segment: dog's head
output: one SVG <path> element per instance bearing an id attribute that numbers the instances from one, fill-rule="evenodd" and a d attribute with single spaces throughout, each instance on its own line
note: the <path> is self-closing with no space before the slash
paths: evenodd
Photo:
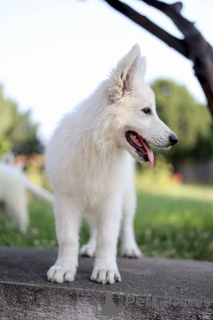
<path id="1" fill-rule="evenodd" d="M 156 112 L 155 101 L 155 97 L 153 91 L 143 80 L 146 68 L 146 61 L 145 57 L 141 57 L 139 46 L 136 44 L 131 50 L 118 64 L 116 68 L 112 73 L 109 80 L 108 91 L 109 104 L 113 110 L 113 114 L 114 132 L 116 131 L 116 137 L 118 145 L 125 148 L 137 161 L 142 162 L 149 161 L 152 168 L 153 167 L 154 159 L 153 153 L 149 146 L 150 145 L 159 148 L 167 148 L 175 144 L 178 140 L 175 134 L 171 131 L 169 127 L 160 120 Z"/>

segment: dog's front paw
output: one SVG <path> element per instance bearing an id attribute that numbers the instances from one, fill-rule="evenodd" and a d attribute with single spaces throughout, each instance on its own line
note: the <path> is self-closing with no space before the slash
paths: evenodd
<path id="1" fill-rule="evenodd" d="M 94 281 L 102 284 L 106 284 L 107 283 L 112 284 L 116 282 L 117 281 L 121 282 L 121 277 L 119 272 L 117 268 L 113 269 L 107 269 L 96 267 L 94 267 L 92 274 L 90 279 Z"/>
<path id="2" fill-rule="evenodd" d="M 95 253 L 95 246 L 89 245 L 91 244 L 86 244 L 82 246 L 79 252 L 79 253 L 81 256 L 94 257 Z"/>
<path id="3" fill-rule="evenodd" d="M 48 281 L 60 283 L 66 282 L 66 281 L 70 282 L 74 281 L 75 273 L 76 275 L 76 268 L 69 268 L 58 265 L 54 265 L 48 270 L 47 275 Z"/>
<path id="4" fill-rule="evenodd" d="M 125 246 L 121 249 L 121 253 L 123 257 L 130 258 L 139 258 L 143 256 L 142 252 L 140 250 L 137 245 L 132 245 L 134 246 Z"/>

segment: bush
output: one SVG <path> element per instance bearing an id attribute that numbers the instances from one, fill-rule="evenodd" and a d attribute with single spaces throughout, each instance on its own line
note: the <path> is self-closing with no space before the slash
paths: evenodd
<path id="1" fill-rule="evenodd" d="M 156 189 L 157 190 L 160 188 L 172 185 L 178 182 L 174 178 L 174 170 L 173 166 L 169 163 L 168 163 L 166 159 L 163 155 L 157 154 L 155 157 L 155 161 L 154 170 L 151 170 L 149 165 L 148 163 L 139 167 L 138 168 L 136 176 L 136 188 L 141 190 L 141 189 L 145 190 L 147 189 L 152 190 Z"/>
<path id="2" fill-rule="evenodd" d="M 38 185 L 44 188 L 49 190 L 51 189 L 50 184 L 47 177 L 45 170 L 40 168 L 40 167 L 36 162 L 32 162 L 27 166 L 26 173 L 30 180 L 31 181 L 37 185 Z"/>

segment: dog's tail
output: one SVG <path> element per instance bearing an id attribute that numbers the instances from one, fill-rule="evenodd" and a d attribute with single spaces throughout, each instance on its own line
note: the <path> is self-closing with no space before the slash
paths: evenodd
<path id="1" fill-rule="evenodd" d="M 26 189 L 30 192 L 35 196 L 46 202 L 50 204 L 53 204 L 53 195 L 48 191 L 41 187 L 37 186 L 33 184 L 27 179 L 26 178 L 25 183 Z"/>

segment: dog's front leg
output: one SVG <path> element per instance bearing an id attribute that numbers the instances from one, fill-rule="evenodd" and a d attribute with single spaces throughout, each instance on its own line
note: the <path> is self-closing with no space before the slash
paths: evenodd
<path id="1" fill-rule="evenodd" d="M 118 269 L 116 260 L 117 246 L 117 242 L 119 233 L 121 216 L 121 209 L 122 211 L 121 201 L 120 197 L 105 200 L 99 207 L 97 214 L 97 239 L 94 268 L 90 279 L 103 284 L 108 283 L 112 284 L 116 281 L 122 281 Z"/>
<path id="2" fill-rule="evenodd" d="M 78 205 L 75 200 L 67 195 L 61 194 L 55 194 L 54 204 L 54 208 L 56 223 L 56 232 L 59 246 L 58 257 L 55 263 L 49 270 L 47 274 L 49 281 L 61 283 L 65 281 L 73 281 L 75 276 L 78 263 L 79 237 L 78 233 L 81 217 L 81 213 Z"/>

